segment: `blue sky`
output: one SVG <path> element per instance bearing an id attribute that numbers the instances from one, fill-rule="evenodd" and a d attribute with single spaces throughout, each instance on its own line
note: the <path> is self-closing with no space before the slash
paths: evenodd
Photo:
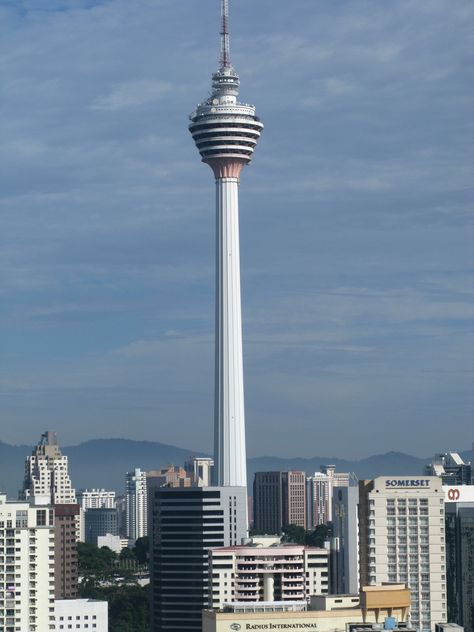
<path id="1" fill-rule="evenodd" d="M 248 454 L 361 456 L 394 449 L 424 456 L 443 449 L 467 449 L 474 438 L 472 250 L 473 6 L 471 0 L 309 1 L 234 0 L 231 4 L 232 59 L 241 77 L 241 99 L 255 104 L 266 128 L 252 165 L 244 171 L 240 193 L 245 382 Z M 207 94 L 218 55 L 218 0 L 159 0 L 113 1 L 5 0 L 0 3 L 0 61 L 2 73 L 0 168 L 0 289 L 1 293 L 0 440 L 35 444 L 42 430 L 55 429 L 63 445 L 106 436 L 156 440 L 210 452 L 213 412 L 213 177 L 201 162 L 187 130 L 187 115 Z"/>

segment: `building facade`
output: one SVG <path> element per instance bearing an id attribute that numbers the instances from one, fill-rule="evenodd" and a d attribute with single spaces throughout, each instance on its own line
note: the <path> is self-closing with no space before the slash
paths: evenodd
<path id="1" fill-rule="evenodd" d="M 333 519 L 332 503 L 334 487 L 349 487 L 352 475 L 348 473 L 335 472 L 335 465 L 323 465 L 320 472 L 315 472 L 313 476 L 307 478 L 306 489 L 306 512 L 307 510 L 306 522 L 308 530 L 314 530 L 318 525 L 331 523 Z"/>
<path id="2" fill-rule="evenodd" d="M 261 547 L 253 544 L 211 549 L 209 553 L 209 603 L 213 608 L 222 609 L 226 603 L 235 602 L 253 603 L 257 602 L 292 601 L 308 601 L 311 595 L 328 593 L 329 569 L 328 550 L 294 545 L 281 545 L 278 540 L 271 546 Z"/>
<path id="3" fill-rule="evenodd" d="M 50 506 L 34 506 L 28 502 L 8 501 L 5 495 L 0 496 L 0 630 L 7 632 L 42 632 L 55 629 L 55 556 L 54 509 Z"/>
<path id="4" fill-rule="evenodd" d="M 185 631 L 201 632 L 201 610 L 208 606 L 208 550 L 217 547 L 235 545 L 247 536 L 246 509 L 246 487 L 197 487 L 193 488 L 155 488 L 150 503 L 152 514 L 152 531 L 150 541 L 150 563 L 152 632 Z"/>
<path id="5" fill-rule="evenodd" d="M 83 510 L 102 508 L 114 509 L 116 505 L 116 495 L 115 491 L 110 491 L 103 489 L 81 489 L 77 494 L 77 501 Z"/>
<path id="6" fill-rule="evenodd" d="M 447 573 L 447 607 L 448 621 L 463 626 L 466 632 L 474 632 L 474 485 L 463 485 L 454 487 L 450 486 L 444 487 L 446 516 L 446 551 Z"/>
<path id="7" fill-rule="evenodd" d="M 55 514 L 55 522 L 54 526 L 55 538 L 55 599 L 73 599 L 77 596 L 78 582 L 77 536 L 77 523 L 80 512 L 80 507 L 76 504 L 57 505 L 54 506 Z"/>
<path id="8" fill-rule="evenodd" d="M 116 509 L 101 508 L 99 509 L 90 509 L 85 512 L 85 541 L 92 544 L 97 545 L 99 535 L 100 536 L 105 536 L 109 534 L 114 536 L 119 535 L 118 530 L 118 513 Z"/>
<path id="9" fill-rule="evenodd" d="M 136 540 L 147 535 L 148 528 L 147 521 L 147 473 L 137 468 L 135 470 L 126 474 L 125 487 L 126 511 L 125 515 L 126 527 L 126 534 L 129 539 Z"/>
<path id="10" fill-rule="evenodd" d="M 23 487 L 20 493 L 20 498 L 24 500 L 36 497 L 45 498 L 49 496 L 49 504 L 76 504 L 76 498 L 75 491 L 72 486 L 68 470 L 68 457 L 62 454 L 58 444 L 56 433 L 48 431 L 41 436 L 41 440 L 34 449 L 31 455 L 27 457 L 25 465 L 25 473 Z"/>
<path id="11" fill-rule="evenodd" d="M 333 529 L 331 541 L 331 592 L 339 594 L 354 594 L 359 592 L 359 539 L 358 510 L 359 490 L 356 486 L 348 487 L 344 486 L 333 488 L 332 513 L 332 523 Z"/>
<path id="12" fill-rule="evenodd" d="M 78 632 L 108 632 L 108 602 L 90 599 L 74 599 L 72 600 L 56 600 L 55 604 L 56 614 L 56 624 L 54 629 L 58 632 L 67 632 L 71 631 Z"/>
<path id="13" fill-rule="evenodd" d="M 466 463 L 458 453 L 454 452 L 448 452 L 435 455 L 431 463 L 425 467 L 425 474 L 432 476 L 439 476 L 442 480 L 443 485 L 448 486 L 470 485 L 472 477 L 472 466 L 470 461 Z"/>
<path id="14" fill-rule="evenodd" d="M 306 477 L 304 472 L 294 471 L 285 472 L 272 471 L 268 472 L 256 472 L 253 485 L 254 527 L 256 531 L 272 534 L 280 534 L 285 527 L 292 524 L 306 528 L 306 502 L 305 497 Z"/>
<path id="15" fill-rule="evenodd" d="M 427 632 L 433 629 L 436 622 L 446 622 L 447 610 L 444 495 L 440 479 L 436 477 L 380 477 L 374 480 L 359 482 L 359 534 L 360 586 L 390 582 L 407 582 L 411 591 L 411 621 L 414 626 Z"/>

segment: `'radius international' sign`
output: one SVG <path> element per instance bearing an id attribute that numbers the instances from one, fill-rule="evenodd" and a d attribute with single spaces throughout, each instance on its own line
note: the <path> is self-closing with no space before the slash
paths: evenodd
<path id="1" fill-rule="evenodd" d="M 248 622 L 245 627 L 246 630 L 291 630 L 296 630 L 294 629 L 303 630 L 314 630 L 318 629 L 317 623 L 313 622 L 308 622 L 294 623 L 288 622 L 290 623 L 259 623 L 253 624 Z"/>

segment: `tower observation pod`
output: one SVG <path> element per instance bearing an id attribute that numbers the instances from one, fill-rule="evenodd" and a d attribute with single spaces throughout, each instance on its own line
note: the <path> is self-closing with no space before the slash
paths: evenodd
<path id="1" fill-rule="evenodd" d="M 220 486 L 246 486 L 246 463 L 242 339 L 238 204 L 238 190 L 240 175 L 243 166 L 249 163 L 263 127 L 255 112 L 255 107 L 238 101 L 240 80 L 230 61 L 228 18 L 228 0 L 221 0 L 221 54 L 219 70 L 212 75 L 212 95 L 199 105 L 191 115 L 189 128 L 203 161 L 212 168 L 216 181 L 216 289 L 215 356 L 214 484 Z"/>

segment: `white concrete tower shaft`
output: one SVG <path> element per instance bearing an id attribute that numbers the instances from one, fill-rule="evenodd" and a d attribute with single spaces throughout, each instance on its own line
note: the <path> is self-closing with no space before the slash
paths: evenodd
<path id="1" fill-rule="evenodd" d="M 204 162 L 212 167 L 216 181 L 216 300 L 215 363 L 214 484 L 220 486 L 246 486 L 246 455 L 242 343 L 238 191 L 240 174 L 244 165 L 249 163 L 263 126 L 255 113 L 255 108 L 251 105 L 239 103 L 237 99 L 240 85 L 239 77 L 230 62 L 230 54 L 228 24 L 228 0 L 221 0 L 221 60 L 219 70 L 213 74 L 212 95 L 190 115 L 191 123 L 189 128 Z"/>

